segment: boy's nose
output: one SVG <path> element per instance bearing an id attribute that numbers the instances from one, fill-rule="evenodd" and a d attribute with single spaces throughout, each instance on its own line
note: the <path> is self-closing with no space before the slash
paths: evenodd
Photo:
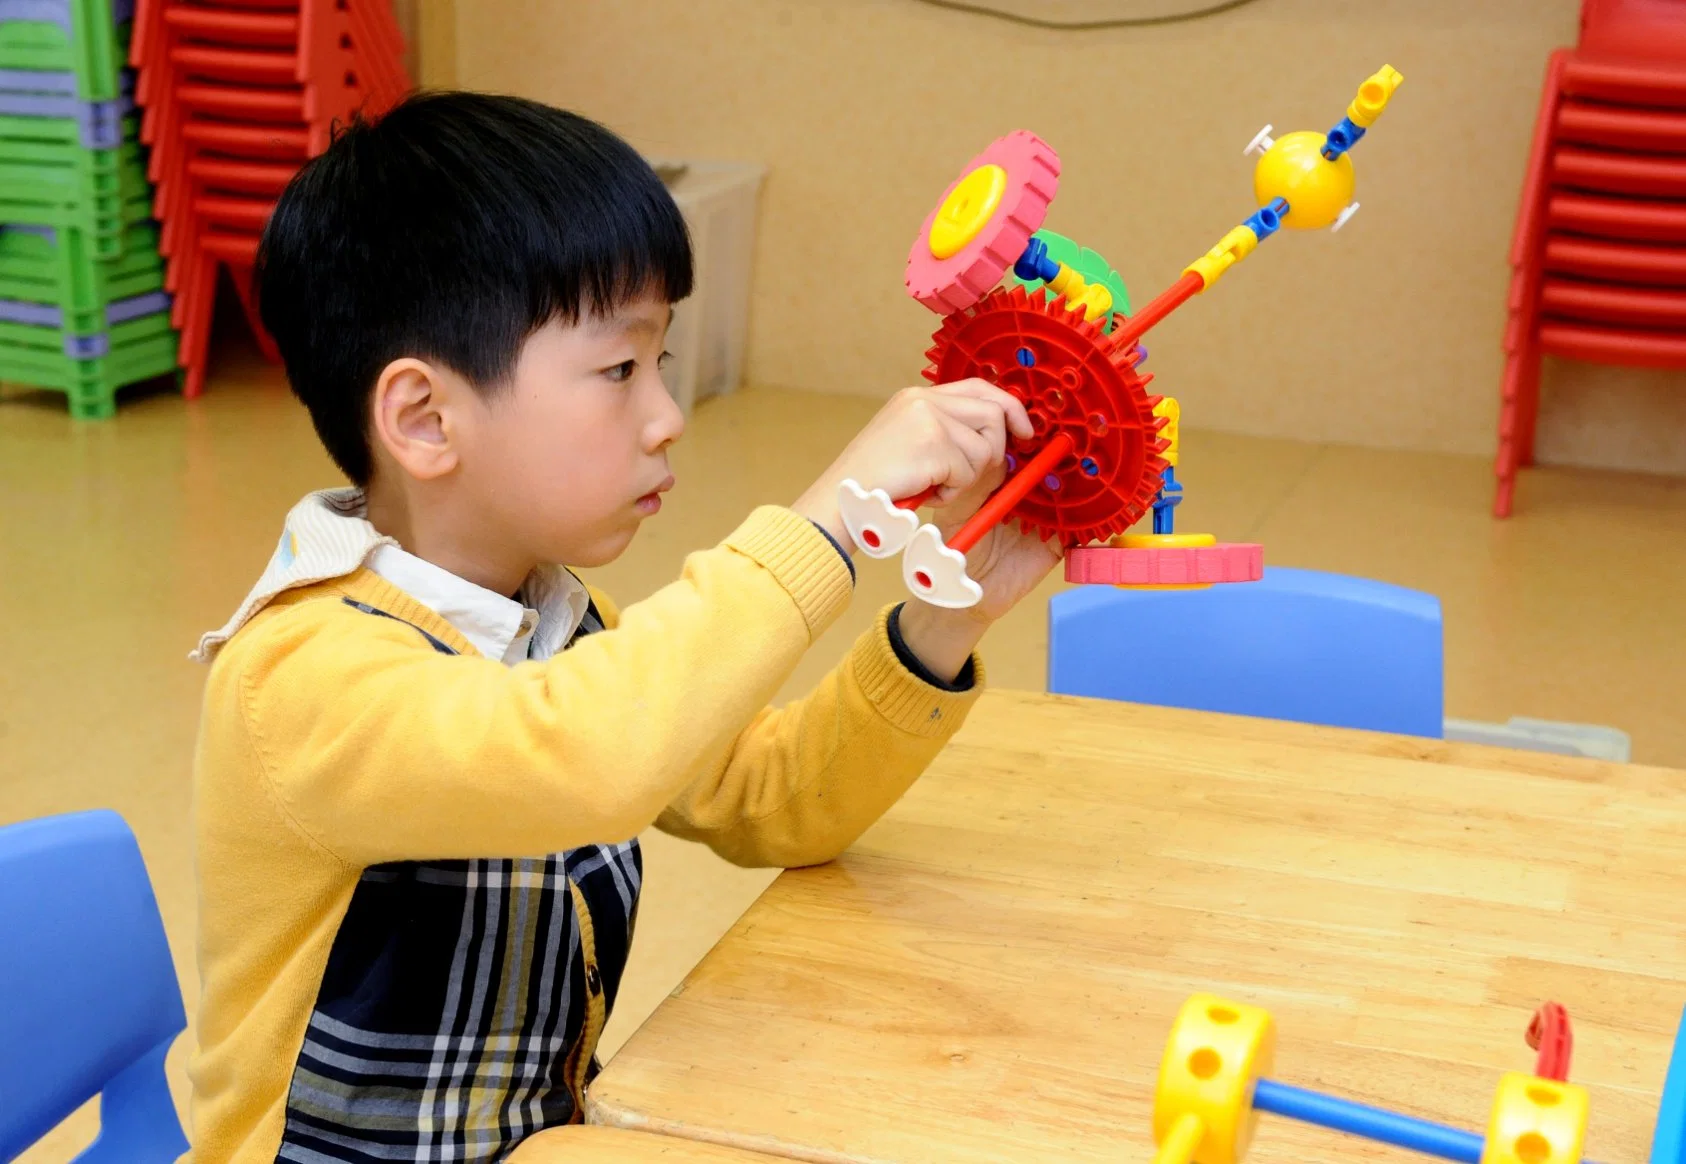
<path id="1" fill-rule="evenodd" d="M 650 451 L 654 452 L 678 440 L 683 434 L 685 427 L 685 417 L 678 404 L 663 384 L 658 381 L 658 390 L 655 405 L 655 413 L 646 427 L 646 437 Z"/>

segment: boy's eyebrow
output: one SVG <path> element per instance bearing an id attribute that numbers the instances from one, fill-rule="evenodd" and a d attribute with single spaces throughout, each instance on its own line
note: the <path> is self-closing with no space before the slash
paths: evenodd
<path id="1" fill-rule="evenodd" d="M 674 317 L 674 309 L 669 305 L 666 322 L 661 323 L 644 316 L 612 318 L 600 321 L 599 326 L 602 330 L 637 336 L 655 336 L 665 331 L 671 324 Z"/>

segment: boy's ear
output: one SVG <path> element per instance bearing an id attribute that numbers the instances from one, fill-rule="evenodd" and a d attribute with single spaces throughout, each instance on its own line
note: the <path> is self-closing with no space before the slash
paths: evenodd
<path id="1" fill-rule="evenodd" d="M 459 453 L 457 440 L 463 396 L 469 387 L 446 370 L 422 360 L 407 357 L 392 361 L 381 371 L 374 389 L 372 405 L 372 436 L 408 475 L 419 480 L 432 480 L 456 469 Z"/>

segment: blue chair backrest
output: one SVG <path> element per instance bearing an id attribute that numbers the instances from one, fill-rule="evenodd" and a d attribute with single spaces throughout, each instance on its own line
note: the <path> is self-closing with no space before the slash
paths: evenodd
<path id="1" fill-rule="evenodd" d="M 187 1150 L 164 1072 L 164 1057 L 186 1021 L 177 978 L 149 878 L 133 834 L 117 813 L 96 811 L 29 821 L 0 828 L 0 1161 L 10 1161 L 94 1095 L 101 1095 L 100 1138 L 76 1159 L 84 1164 L 164 1164 Z"/>
<path id="2" fill-rule="evenodd" d="M 1129 590 L 1087 585 L 1055 596 L 1050 603 L 1048 686 L 1051 692 L 1439 738 L 1444 731 L 1442 618 L 1438 598 L 1371 580 L 1301 569 L 1267 568 L 1261 581 L 1192 591 Z"/>
<path id="3" fill-rule="evenodd" d="M 1686 1014 L 1683 1014 L 1675 1041 L 1660 1103 L 1658 1119 L 1654 1133 L 1650 1164 L 1686 1164 Z"/>

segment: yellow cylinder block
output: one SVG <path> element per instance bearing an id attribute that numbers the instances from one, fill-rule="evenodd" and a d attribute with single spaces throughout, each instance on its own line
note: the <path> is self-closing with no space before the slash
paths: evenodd
<path id="1" fill-rule="evenodd" d="M 1112 308 L 1113 298 L 1110 289 L 1100 283 L 1086 283 L 1081 274 L 1067 264 L 1061 263 L 1055 278 L 1048 283 L 1049 288 L 1066 300 L 1068 310 L 1083 310 L 1086 322 L 1094 322 L 1104 319 Z"/>
<path id="2" fill-rule="evenodd" d="M 1159 431 L 1158 436 L 1168 442 L 1168 446 L 1162 454 L 1168 465 L 1175 467 L 1179 466 L 1180 443 L 1180 406 L 1176 398 L 1165 395 L 1153 409 L 1153 416 L 1167 418 L 1166 426 Z"/>
<path id="3" fill-rule="evenodd" d="M 1382 113 L 1394 92 L 1405 78 L 1396 70 L 1389 65 L 1385 65 L 1363 83 L 1347 112 L 1347 116 L 1358 126 L 1368 129 Z"/>
<path id="4" fill-rule="evenodd" d="M 1274 1064 L 1275 1034 L 1273 1020 L 1267 1011 L 1199 993 L 1185 1002 L 1174 1024 L 1160 1067 L 1154 1105 L 1153 1128 L 1156 1143 L 1163 1145 L 1173 1138 L 1191 1137 L 1191 1117 L 1198 1120 L 1203 1133 L 1188 1159 L 1194 1164 L 1238 1164 L 1250 1145 L 1257 1118 L 1251 1100 L 1256 1079 L 1269 1074 Z"/>
<path id="5" fill-rule="evenodd" d="M 1209 251 L 1184 269 L 1183 274 L 1194 272 L 1201 276 L 1204 289 L 1209 288 L 1235 264 L 1245 258 L 1256 249 L 1259 239 L 1252 229 L 1244 224 L 1232 229 Z"/>
<path id="6" fill-rule="evenodd" d="M 1288 202 L 1289 211 L 1281 217 L 1283 225 L 1293 229 L 1320 229 L 1331 225 L 1352 201 L 1355 188 L 1355 171 L 1350 157 L 1344 154 L 1332 162 L 1321 156 L 1326 135 L 1310 131 L 1300 131 L 1280 137 L 1255 166 L 1255 196 L 1261 208 L 1280 196 Z"/>
<path id="7" fill-rule="evenodd" d="M 1502 1077 L 1496 1094 L 1482 1157 L 1482 1164 L 1580 1164 L 1589 1112 L 1588 1093 L 1579 1086 L 1512 1072 Z"/>

